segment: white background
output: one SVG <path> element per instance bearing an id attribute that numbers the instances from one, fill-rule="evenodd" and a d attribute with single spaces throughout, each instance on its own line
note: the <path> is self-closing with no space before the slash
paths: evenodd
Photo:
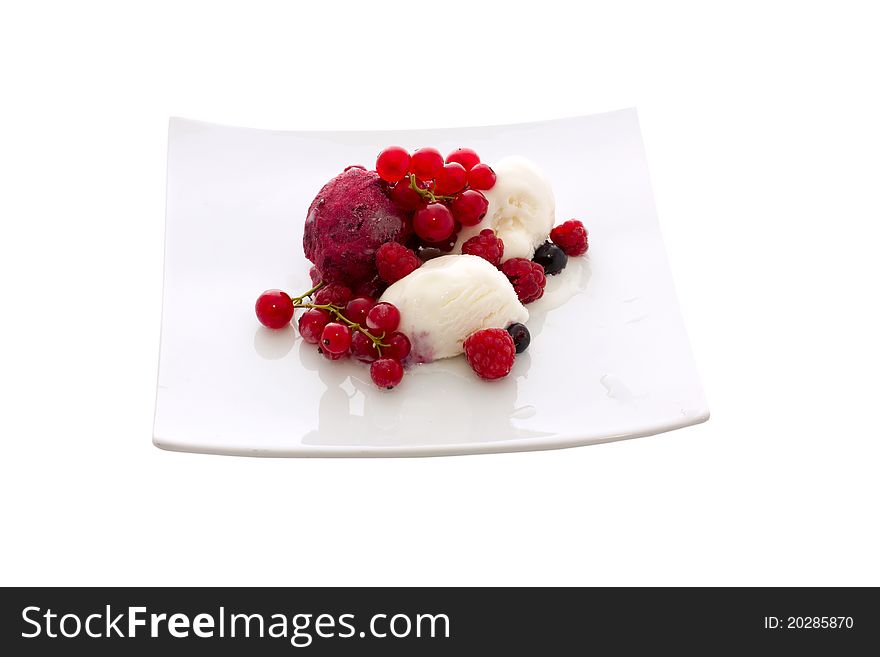
<path id="1" fill-rule="evenodd" d="M 0 14 L 0 283 L 5 311 L 0 346 L 2 584 L 313 584 L 754 584 L 880 585 L 878 526 L 878 256 L 880 245 L 879 25 L 867 2 L 589 3 L 575 13 L 573 2 L 346 3 L 3 3 Z M 409 460 L 258 460 L 161 452 L 150 444 L 159 335 L 167 117 L 177 115 L 231 124 L 284 129 L 432 127 L 537 120 L 633 106 L 639 109 L 660 219 L 685 318 L 713 415 L 708 424 L 653 438 L 557 452 Z"/>

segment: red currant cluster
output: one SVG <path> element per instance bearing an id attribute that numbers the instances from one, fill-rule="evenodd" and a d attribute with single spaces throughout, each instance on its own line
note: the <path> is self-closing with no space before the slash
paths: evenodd
<path id="1" fill-rule="evenodd" d="M 411 343 L 405 334 L 396 330 L 400 322 L 400 312 L 394 305 L 363 296 L 355 297 L 347 287 L 339 284 L 319 284 L 300 296 L 292 298 L 282 290 L 268 290 L 258 297 L 255 308 L 257 317 L 262 324 L 271 329 L 285 328 L 293 318 L 295 309 L 306 309 L 297 322 L 299 331 L 305 342 L 317 345 L 320 353 L 330 360 L 339 360 L 351 357 L 370 364 L 371 378 L 378 387 L 391 389 L 402 381 L 404 371 L 402 362 L 410 353 Z"/>
<path id="2" fill-rule="evenodd" d="M 423 247 L 433 247 L 447 252 L 451 250 L 462 226 L 473 226 L 480 223 L 488 211 L 488 201 L 482 192 L 492 188 L 496 180 L 495 172 L 488 165 L 481 163 L 478 154 L 470 148 L 458 148 L 444 159 L 438 149 L 427 147 L 418 149 L 412 155 L 401 146 L 389 146 L 377 156 L 376 171 L 381 178 L 391 185 L 391 198 L 400 208 L 412 212 L 412 229 Z"/>

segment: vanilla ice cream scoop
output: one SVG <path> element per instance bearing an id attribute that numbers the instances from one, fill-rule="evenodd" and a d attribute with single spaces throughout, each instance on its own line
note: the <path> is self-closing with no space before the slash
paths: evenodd
<path id="1" fill-rule="evenodd" d="M 381 301 L 392 303 L 399 309 L 401 316 L 399 330 L 408 336 L 412 345 L 411 358 L 416 362 L 425 362 L 452 357 L 463 353 L 463 341 L 475 331 L 487 328 L 505 328 L 515 322 L 525 323 L 530 315 L 519 300 L 514 289 L 503 273 L 482 258 L 470 255 L 447 255 L 430 260 L 413 272 L 389 287 L 381 297 Z"/>
<path id="2" fill-rule="evenodd" d="M 516 257 L 531 259 L 536 248 L 546 240 L 555 222 L 555 198 L 548 180 L 532 161 L 520 156 L 511 156 L 491 165 L 496 175 L 496 182 L 492 189 L 483 192 L 489 202 L 486 216 L 477 226 L 464 226 L 459 234 L 454 251 L 460 254 L 462 243 L 487 228 L 492 228 L 504 243 L 503 261 Z"/>

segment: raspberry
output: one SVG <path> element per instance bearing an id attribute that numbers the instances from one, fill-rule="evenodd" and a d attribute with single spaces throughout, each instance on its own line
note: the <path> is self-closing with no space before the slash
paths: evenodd
<path id="1" fill-rule="evenodd" d="M 316 266 L 312 266 L 309 271 L 310 279 L 313 286 L 318 285 L 322 280 L 322 275 L 320 271 Z"/>
<path id="2" fill-rule="evenodd" d="M 420 266 L 421 262 L 413 251 L 396 242 L 387 242 L 379 247 L 376 252 L 376 264 L 380 278 L 390 284 L 394 283 L 409 274 Z"/>
<path id="3" fill-rule="evenodd" d="M 330 304 L 340 306 L 345 306 L 347 302 L 353 298 L 353 292 L 347 287 L 338 283 L 331 283 L 320 289 L 315 295 L 314 303 L 320 305 L 325 305 Z"/>
<path id="4" fill-rule="evenodd" d="M 505 377 L 512 369 L 515 359 L 515 347 L 513 338 L 506 330 L 497 328 L 480 330 L 470 335 L 464 342 L 466 360 L 478 376 L 486 380 L 494 380 Z"/>
<path id="5" fill-rule="evenodd" d="M 546 279 L 543 267 L 539 264 L 524 258 L 511 258 L 502 265 L 501 270 L 511 282 L 521 302 L 525 304 L 537 300 L 543 295 Z"/>
<path id="6" fill-rule="evenodd" d="M 462 253 L 477 256 L 486 260 L 495 267 L 499 267 L 504 251 L 503 241 L 497 237 L 492 229 L 484 229 L 477 235 L 465 241 L 462 246 Z"/>
<path id="7" fill-rule="evenodd" d="M 587 252 L 588 248 L 588 233 L 581 221 L 572 219 L 552 229 L 550 236 L 551 240 L 563 250 L 567 256 L 579 256 Z"/>

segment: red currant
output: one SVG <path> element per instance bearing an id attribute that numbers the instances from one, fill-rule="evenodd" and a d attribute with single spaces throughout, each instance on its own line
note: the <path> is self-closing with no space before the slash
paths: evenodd
<path id="1" fill-rule="evenodd" d="M 361 331 L 354 331 L 350 349 L 353 356 L 360 361 L 365 362 L 371 362 L 380 357 L 374 341 Z"/>
<path id="2" fill-rule="evenodd" d="M 338 353 L 333 353 L 328 351 L 324 349 L 319 346 L 318 351 L 327 359 L 332 361 L 336 361 L 344 359 L 349 357 L 349 352 L 345 351 Z"/>
<path id="3" fill-rule="evenodd" d="M 256 315 L 259 321 L 265 326 L 272 329 L 279 329 L 284 327 L 290 323 L 294 313 L 294 308 L 293 303 L 288 294 L 281 290 L 275 289 L 264 291 L 258 298 L 255 305 Z"/>
<path id="4" fill-rule="evenodd" d="M 447 163 L 455 162 L 460 164 L 468 171 L 481 162 L 478 154 L 472 149 L 463 147 L 455 150 L 448 155 L 446 159 Z"/>
<path id="5" fill-rule="evenodd" d="M 353 299 L 346 304 L 343 314 L 349 321 L 363 325 L 365 322 L 367 314 L 371 308 L 376 304 L 375 300 L 370 297 L 362 296 Z"/>
<path id="6" fill-rule="evenodd" d="M 383 356 L 399 361 L 403 361 L 409 354 L 411 350 L 411 343 L 407 336 L 400 332 L 396 331 L 381 340 L 388 346 L 382 348 L 382 352 Z"/>
<path id="7" fill-rule="evenodd" d="M 389 333 L 393 331 L 399 326 L 400 320 L 400 313 L 397 307 L 392 304 L 385 302 L 380 302 L 373 307 L 368 313 L 366 317 L 366 325 L 372 332 L 379 331 Z"/>
<path id="8" fill-rule="evenodd" d="M 454 162 L 445 164 L 437 175 L 435 182 L 434 193 L 438 195 L 452 195 L 462 190 L 467 184 L 467 172 L 462 164 Z"/>
<path id="9" fill-rule="evenodd" d="M 375 361 L 371 364 L 370 371 L 371 377 L 373 381 L 378 387 L 390 389 L 396 386 L 402 381 L 403 375 L 403 368 L 399 361 L 389 358 L 384 357 Z"/>
<path id="10" fill-rule="evenodd" d="M 473 189 L 468 189 L 455 197 L 451 204 L 451 208 L 455 219 L 463 225 L 468 226 L 473 226 L 479 224 L 486 215 L 488 208 L 488 201 L 482 193 Z"/>
<path id="11" fill-rule="evenodd" d="M 330 314 L 327 310 L 313 308 L 308 310 L 299 318 L 298 323 L 299 331 L 305 342 L 313 344 L 317 344 L 325 327 L 331 318 Z"/>
<path id="12" fill-rule="evenodd" d="M 478 190 L 488 190 L 492 188 L 496 181 L 496 174 L 487 164 L 476 164 L 468 173 L 468 183 L 471 188 Z"/>
<path id="13" fill-rule="evenodd" d="M 350 328 L 343 324 L 336 322 L 331 322 L 326 324 L 321 335 L 320 344 L 322 350 L 334 354 L 338 354 L 347 351 L 351 345 L 352 337 Z"/>
<path id="14" fill-rule="evenodd" d="M 437 149 L 429 147 L 417 149 L 413 154 L 409 166 L 411 172 L 420 180 L 425 181 L 433 179 L 437 176 L 444 164 L 443 157 Z"/>
<path id="15" fill-rule="evenodd" d="M 395 185 L 390 194 L 392 201 L 400 208 L 407 211 L 414 210 L 424 206 L 426 203 L 418 192 L 411 187 L 409 176 L 405 177 Z M 417 185 L 423 188 L 427 187 L 426 183 L 417 182 Z"/>
<path id="16" fill-rule="evenodd" d="M 432 203 L 425 208 L 418 210 L 413 217 L 413 230 L 419 237 L 428 242 L 436 243 L 448 239 L 454 231 L 455 221 L 451 212 L 447 207 L 439 203 Z"/>
<path id="17" fill-rule="evenodd" d="M 384 180 L 391 183 L 395 183 L 406 175 L 411 162 L 411 158 L 408 152 L 400 146 L 390 146 L 383 150 L 378 156 L 376 162 L 376 170 L 379 176 Z"/>

